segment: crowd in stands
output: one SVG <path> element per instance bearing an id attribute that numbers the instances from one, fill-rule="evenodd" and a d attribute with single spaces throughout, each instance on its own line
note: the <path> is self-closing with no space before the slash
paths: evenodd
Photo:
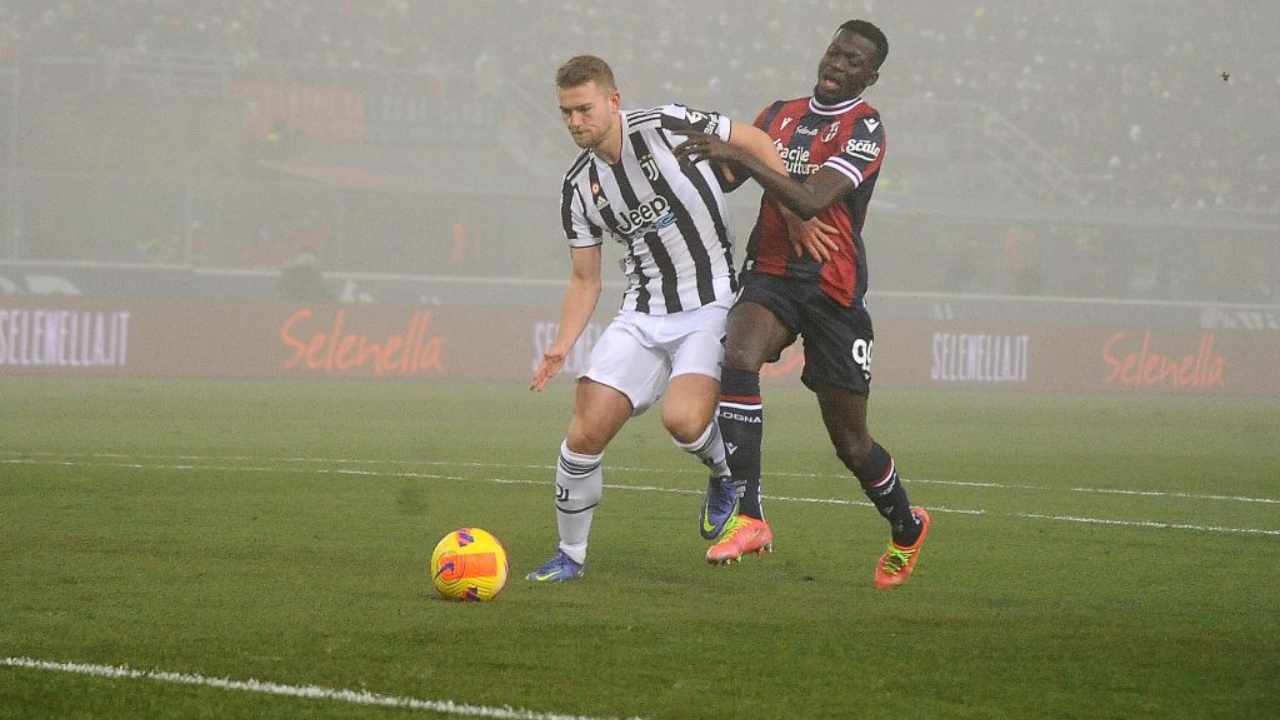
<path id="1" fill-rule="evenodd" d="M 181 4 L 168 0 L 56 0 L 0 4 L 0 65 L 48 57 L 89 56 L 143 61 L 175 56 L 205 58 L 241 69 L 263 64 L 437 73 L 459 88 L 522 87 L 542 98 L 555 66 L 573 52 L 597 52 L 632 74 L 620 78 L 632 98 L 656 101 L 677 98 L 749 118 L 770 99 L 795 96 L 807 90 L 818 55 L 836 23 L 853 15 L 876 19 L 890 34 L 891 54 L 875 97 L 888 111 L 894 98 L 977 103 L 990 108 L 1027 135 L 1082 186 L 1083 203 L 1162 208 L 1210 208 L 1271 213 L 1280 211 L 1280 122 L 1280 47 L 1269 39 L 1280 24 L 1280 3 L 1216 4 L 1192 0 L 1137 0 L 1119 5 L 1107 0 L 969 0 L 957 3 L 836 2 L 829 0 L 778 0 L 748 3 L 711 0 L 691 5 L 670 0 L 635 3 L 570 0 L 476 3 L 466 0 L 216 0 Z"/>

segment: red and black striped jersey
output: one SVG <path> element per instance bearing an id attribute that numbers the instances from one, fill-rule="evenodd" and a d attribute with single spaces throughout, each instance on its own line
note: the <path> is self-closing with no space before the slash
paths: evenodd
<path id="1" fill-rule="evenodd" d="M 759 215 L 747 247 L 747 260 L 744 269 L 805 280 L 817 280 L 823 292 L 844 306 L 863 306 L 867 285 L 867 268 L 861 231 L 885 151 L 885 131 L 877 110 L 860 97 L 829 106 L 812 97 L 774 102 L 757 117 L 755 124 L 771 137 L 792 178 L 802 182 L 823 167 L 829 167 L 850 179 L 854 188 L 816 216 L 839 230 L 840 248 L 826 264 L 794 253 L 778 204 L 767 195 L 762 200 Z"/>

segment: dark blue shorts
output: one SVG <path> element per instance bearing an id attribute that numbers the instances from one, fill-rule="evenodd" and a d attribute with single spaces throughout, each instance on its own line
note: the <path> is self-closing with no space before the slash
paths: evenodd
<path id="1" fill-rule="evenodd" d="M 793 334 L 803 337 L 805 364 L 801 378 L 805 385 L 816 391 L 818 385 L 830 385 L 846 389 L 858 395 L 867 396 L 870 390 L 873 331 L 870 315 L 863 307 L 843 307 L 824 293 L 815 282 L 801 281 L 754 272 L 742 274 L 742 288 L 736 303 L 754 302 L 770 310 Z"/>

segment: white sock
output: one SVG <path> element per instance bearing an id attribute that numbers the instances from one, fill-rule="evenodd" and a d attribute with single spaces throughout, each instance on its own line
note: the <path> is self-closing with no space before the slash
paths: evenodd
<path id="1" fill-rule="evenodd" d="M 674 438 L 673 441 L 676 446 L 696 456 L 704 465 L 708 467 L 714 477 L 729 477 L 731 473 L 726 458 L 726 452 L 720 430 L 714 417 L 700 437 L 690 444 L 685 444 Z"/>
<path id="2" fill-rule="evenodd" d="M 562 442 L 556 470 L 556 513 L 560 539 L 559 548 L 577 563 L 585 562 L 588 540 L 594 509 L 602 497 L 603 475 L 601 464 L 602 454 L 590 455 L 576 453 L 569 449 L 566 442 Z"/>

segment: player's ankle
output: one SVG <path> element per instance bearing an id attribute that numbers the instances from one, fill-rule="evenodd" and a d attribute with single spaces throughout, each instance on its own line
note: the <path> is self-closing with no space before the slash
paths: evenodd
<path id="1" fill-rule="evenodd" d="M 923 524 L 915 514 L 911 512 L 909 521 L 895 523 L 891 523 L 891 534 L 893 542 L 897 545 L 905 548 L 914 545 L 918 540 L 923 529 Z"/>

